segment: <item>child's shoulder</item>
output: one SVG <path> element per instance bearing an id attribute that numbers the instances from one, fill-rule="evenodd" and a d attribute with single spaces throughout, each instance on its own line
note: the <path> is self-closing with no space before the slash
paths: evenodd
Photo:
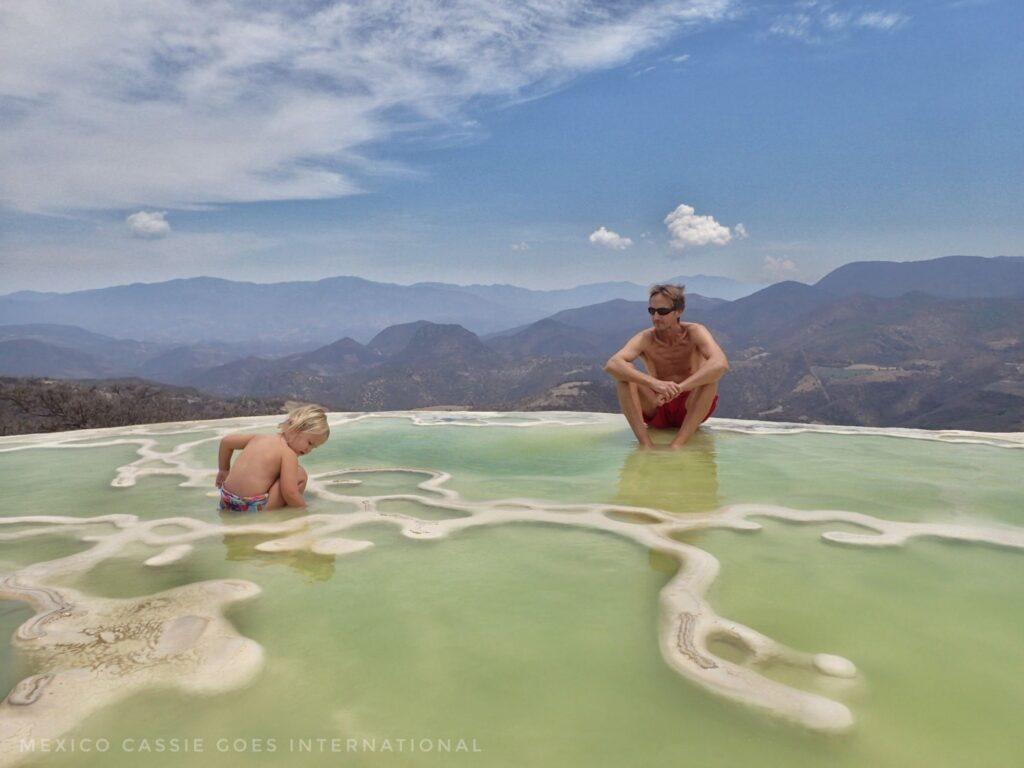
<path id="1" fill-rule="evenodd" d="M 271 452 L 277 450 L 281 447 L 287 449 L 287 445 L 282 441 L 278 439 L 277 435 L 263 434 L 252 435 L 246 447 L 261 452 Z"/>

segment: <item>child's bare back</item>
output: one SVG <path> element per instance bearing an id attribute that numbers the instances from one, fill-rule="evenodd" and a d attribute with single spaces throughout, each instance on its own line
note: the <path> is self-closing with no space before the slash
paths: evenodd
<path id="1" fill-rule="evenodd" d="M 314 448 L 326 442 L 329 432 L 323 410 L 314 406 L 306 406 L 292 412 L 281 426 L 281 432 L 275 435 L 231 434 L 221 440 L 219 454 L 219 470 L 216 483 L 221 490 L 221 508 L 236 511 L 259 511 L 287 506 L 305 507 L 304 492 L 308 475 L 298 462 L 298 456 L 307 454 Z M 231 457 L 235 450 L 242 451 L 232 465 Z"/>

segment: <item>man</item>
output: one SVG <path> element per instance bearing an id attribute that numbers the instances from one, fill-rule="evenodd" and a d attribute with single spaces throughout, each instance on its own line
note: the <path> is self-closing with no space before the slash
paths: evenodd
<path id="1" fill-rule="evenodd" d="M 675 449 L 682 447 L 713 412 L 717 404 L 717 382 L 729 369 L 726 356 L 705 327 L 697 323 L 683 323 L 680 318 L 685 308 L 684 287 L 675 285 L 655 285 L 650 289 L 648 310 L 654 326 L 636 334 L 623 348 L 609 359 L 604 368 L 617 382 L 617 393 L 622 410 L 643 450 L 654 448 L 647 428 L 679 428 L 669 447 Z M 647 373 L 639 371 L 633 363 L 638 357 L 643 359 Z"/>

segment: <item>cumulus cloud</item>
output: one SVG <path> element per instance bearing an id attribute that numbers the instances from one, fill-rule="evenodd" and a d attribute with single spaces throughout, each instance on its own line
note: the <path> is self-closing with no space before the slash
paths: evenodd
<path id="1" fill-rule="evenodd" d="M 529 244 L 524 241 L 516 243 L 512 243 L 510 246 L 511 250 L 518 252 L 523 252 L 531 249 L 530 248 Z"/>
<path id="2" fill-rule="evenodd" d="M 697 215 L 694 208 L 685 204 L 680 204 L 677 208 L 668 214 L 664 220 L 670 234 L 670 243 L 672 247 L 680 250 L 690 247 L 709 245 L 723 245 L 729 242 L 732 236 L 728 228 L 719 224 L 711 215 Z"/>
<path id="3" fill-rule="evenodd" d="M 155 239 L 164 237 L 170 233 L 171 228 L 166 219 L 166 212 L 155 212 L 139 211 L 126 217 L 126 223 L 132 236 L 147 239 Z"/>
<path id="4" fill-rule="evenodd" d="M 749 235 L 748 231 L 743 223 L 737 223 L 733 229 L 734 234 L 737 239 L 747 239 Z"/>
<path id="5" fill-rule="evenodd" d="M 344 0 L 271 4 L 236 0 L 207 3 L 184 0 L 124 3 L 107 0 L 13 0 L 0 6 L 0 92 L 5 126 L 0 134 L 0 201 L 27 210 L 153 206 L 168 208 L 194 204 L 333 197 L 360 191 L 361 179 L 386 167 L 369 149 L 394 136 L 461 135 L 473 130 L 474 109 L 543 94 L 584 73 L 625 64 L 679 34 L 729 18 L 738 0 L 654 0 L 609 4 L 591 0 L 376 0 L 367 3 Z"/>
<path id="6" fill-rule="evenodd" d="M 765 255 L 762 267 L 762 272 L 765 278 L 773 283 L 795 278 L 797 271 L 796 265 L 791 259 L 784 257 L 776 257 L 769 255 Z"/>
<path id="7" fill-rule="evenodd" d="M 599 229 L 590 234 L 589 241 L 593 244 L 616 250 L 623 250 L 633 246 L 633 241 L 629 238 L 620 236 L 620 235 L 601 226 Z"/>

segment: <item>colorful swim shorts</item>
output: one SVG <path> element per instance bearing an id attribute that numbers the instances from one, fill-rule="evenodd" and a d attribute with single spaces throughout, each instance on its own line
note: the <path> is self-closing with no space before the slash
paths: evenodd
<path id="1" fill-rule="evenodd" d="M 651 428 L 680 428 L 687 414 L 686 402 L 691 390 L 683 392 L 672 400 L 659 406 L 655 412 L 649 417 L 645 415 L 644 420 Z M 708 412 L 700 422 L 704 423 L 714 412 L 719 398 L 716 393 Z"/>
<path id="2" fill-rule="evenodd" d="M 269 500 L 269 493 L 247 497 L 240 497 L 223 488 L 220 489 L 220 501 L 219 508 L 222 510 L 228 510 L 238 512 L 260 512 L 264 510 Z"/>

